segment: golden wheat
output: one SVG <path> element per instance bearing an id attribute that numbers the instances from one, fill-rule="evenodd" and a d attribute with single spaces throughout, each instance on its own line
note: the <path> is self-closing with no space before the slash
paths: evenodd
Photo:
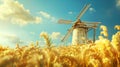
<path id="1" fill-rule="evenodd" d="M 105 33 L 106 33 L 107 29 L 105 26 L 101 26 L 102 30 L 102 32 L 105 32 L 100 34 L 104 34 L 98 37 L 100 38 L 94 42 L 96 43 L 91 43 L 83 45 L 73 45 L 65 46 L 51 47 L 51 41 L 50 40 L 49 35 L 48 37 L 47 33 L 42 33 L 41 36 L 44 37 L 46 42 L 47 48 L 45 47 L 41 47 L 37 44 L 39 43 L 37 41 L 35 46 L 35 44 L 31 44 L 27 46 L 20 47 L 18 43 L 16 46 L 17 47 L 12 49 L 12 48 L 0 46 L 0 67 L 120 67 L 120 30 L 119 32 L 120 26 L 118 25 L 115 26 L 115 27 L 118 31 L 117 33 L 112 36 L 112 40 L 111 41 L 106 38 L 107 36 Z M 52 48 L 50 50 L 49 47 L 50 47 Z"/>

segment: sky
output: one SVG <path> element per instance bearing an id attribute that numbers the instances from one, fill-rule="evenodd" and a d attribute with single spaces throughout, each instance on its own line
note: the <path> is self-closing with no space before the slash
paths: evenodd
<path id="1" fill-rule="evenodd" d="M 97 22 L 101 22 L 98 27 L 97 29 L 96 36 L 99 36 L 100 31 L 101 31 L 99 27 L 100 25 L 104 25 L 107 26 L 109 35 L 109 37 L 107 38 L 111 39 L 112 35 L 116 33 L 116 31 L 114 28 L 115 25 L 120 25 L 120 17 L 119 19 L 120 13 L 120 0 L 80 0 L 0 0 L 0 44 L 4 46 L 6 46 L 15 47 L 16 43 L 19 43 L 21 46 L 26 45 L 33 42 L 39 41 L 40 45 L 43 45 L 44 43 L 44 42 L 43 38 L 40 37 L 40 33 L 45 32 L 49 34 L 49 36 L 54 44 L 59 45 L 57 44 L 61 44 L 61 40 L 67 32 L 68 30 L 72 25 L 70 24 L 58 24 L 58 20 L 61 19 L 69 20 L 74 21 L 76 20 L 76 18 L 84 6 L 84 5 L 89 4 L 91 4 L 90 8 L 88 9 L 84 15 L 80 18 L 82 20 L 80 21 Z M 71 43 L 71 37 L 70 36 L 66 42 L 64 43 Z M 89 32 L 89 36 L 88 36 L 91 40 L 92 32 Z"/>

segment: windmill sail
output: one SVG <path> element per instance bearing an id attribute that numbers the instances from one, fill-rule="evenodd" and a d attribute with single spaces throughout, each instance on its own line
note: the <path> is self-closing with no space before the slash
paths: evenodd
<path id="1" fill-rule="evenodd" d="M 75 27 L 73 27 L 69 29 L 67 33 L 61 41 L 63 42 L 69 37 L 72 32 L 74 28 Z"/>
<path id="2" fill-rule="evenodd" d="M 81 18 L 86 11 L 87 11 L 90 6 L 90 4 L 87 4 L 80 13 L 77 17 L 77 20 Z"/>
<path id="3" fill-rule="evenodd" d="M 72 21 L 71 20 L 67 20 L 61 19 L 57 22 L 60 24 L 71 24 Z"/>

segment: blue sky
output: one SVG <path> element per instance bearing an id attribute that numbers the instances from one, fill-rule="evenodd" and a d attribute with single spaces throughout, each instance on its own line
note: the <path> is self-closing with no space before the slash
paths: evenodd
<path id="1" fill-rule="evenodd" d="M 87 11 L 81 18 L 82 21 L 97 22 L 103 22 L 99 25 L 106 25 L 108 29 L 109 35 L 109 39 L 111 39 L 112 34 L 113 34 L 117 31 L 113 29 L 115 25 L 120 25 L 120 17 L 119 19 L 120 13 L 120 0 L 108 0 L 110 1 L 104 0 L 0 0 L 0 44 L 13 47 L 15 46 L 15 43 L 19 43 L 22 45 L 24 45 L 32 42 L 39 41 L 42 45 L 44 42 L 42 38 L 40 38 L 40 33 L 43 32 L 47 32 L 51 38 L 54 44 L 61 44 L 60 40 L 67 32 L 67 30 L 72 26 L 70 25 L 63 24 L 59 24 L 56 22 L 60 19 L 70 20 L 74 21 L 80 12 L 84 5 L 90 3 L 91 5 L 89 9 Z M 100 28 L 98 26 L 97 32 L 97 36 L 98 36 L 100 32 Z M 71 43 L 71 38 L 69 38 L 67 42 L 70 43 Z M 92 32 L 91 33 L 90 31 L 89 36 L 91 39 Z"/>

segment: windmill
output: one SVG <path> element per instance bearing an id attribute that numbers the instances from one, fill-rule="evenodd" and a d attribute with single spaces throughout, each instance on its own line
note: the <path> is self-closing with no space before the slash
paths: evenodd
<path id="1" fill-rule="evenodd" d="M 79 44 L 86 43 L 88 39 L 87 35 L 88 31 L 93 30 L 94 31 L 93 34 L 93 43 L 95 41 L 96 31 L 96 29 L 98 25 L 100 22 L 94 22 L 90 23 L 89 21 L 89 23 L 81 21 L 80 19 L 83 15 L 88 9 L 90 6 L 90 4 L 87 4 L 87 6 L 86 4 L 80 13 L 77 17 L 77 19 L 73 22 L 70 20 L 65 20 L 61 19 L 57 22 L 60 24 L 72 24 L 72 26 L 68 31 L 66 35 L 65 35 L 61 41 L 64 42 L 67 38 L 68 40 L 68 38 L 73 31 L 72 40 L 72 44 L 75 45 Z"/>

